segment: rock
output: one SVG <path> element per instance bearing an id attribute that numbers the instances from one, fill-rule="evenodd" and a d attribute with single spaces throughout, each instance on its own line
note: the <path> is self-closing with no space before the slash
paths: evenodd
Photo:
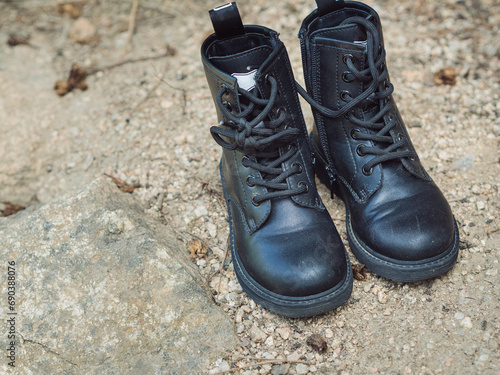
<path id="1" fill-rule="evenodd" d="M 275 346 L 274 343 L 274 341 L 273 336 L 269 336 L 265 341 L 265 345 L 268 347 L 272 347 L 271 348 Z"/>
<path id="2" fill-rule="evenodd" d="M 302 354 L 300 354 L 296 351 L 287 356 L 287 361 L 296 361 L 300 359 L 301 355 Z"/>
<path id="3" fill-rule="evenodd" d="M 194 213 L 196 217 L 200 217 L 208 215 L 208 211 L 206 207 L 202 205 L 199 206 L 194 209 Z"/>
<path id="4" fill-rule="evenodd" d="M 377 296 L 379 303 L 383 304 L 387 303 L 388 298 L 386 294 L 382 291 L 379 291 L 377 295 Z"/>
<path id="5" fill-rule="evenodd" d="M 301 375 L 306 374 L 309 372 L 309 366 L 304 364 L 299 363 L 299 364 L 296 365 L 296 370 L 297 374 Z"/>
<path id="6" fill-rule="evenodd" d="M 473 168 L 474 156 L 470 154 L 468 154 L 463 157 L 451 165 L 452 170 L 453 169 L 458 169 L 462 168 L 467 170 L 471 170 Z"/>
<path id="7" fill-rule="evenodd" d="M 220 365 L 219 366 L 219 371 L 222 372 L 226 372 L 230 370 L 230 366 L 227 361 L 222 361 Z"/>
<path id="8" fill-rule="evenodd" d="M 456 314 L 455 312 L 454 318 L 458 320 L 462 320 L 465 316 L 463 313 L 459 312 L 457 312 Z"/>
<path id="9" fill-rule="evenodd" d="M 280 327 L 276 329 L 276 331 L 283 340 L 287 340 L 290 336 L 291 332 L 290 328 L 286 327 Z"/>
<path id="10" fill-rule="evenodd" d="M 470 317 L 465 317 L 460 323 L 461 326 L 468 329 L 472 328 L 472 323 Z"/>
<path id="11" fill-rule="evenodd" d="M 71 29 L 69 33 L 69 38 L 76 43 L 80 43 L 84 44 L 88 43 L 92 41 L 96 35 L 96 28 L 88 19 L 84 18 L 78 18 L 73 24 Z"/>
<path id="12" fill-rule="evenodd" d="M 191 374 L 201 373 L 221 354 L 198 341 L 204 341 L 223 350 L 232 351 L 237 343 L 233 325 L 227 316 L 212 303 L 209 293 L 200 286 L 203 281 L 196 268 L 190 261 L 183 246 L 168 227 L 144 214 L 141 203 L 132 195 L 123 193 L 108 179 L 100 178 L 89 184 L 84 190 L 53 203 L 30 207 L 15 215 L 0 219 L 1 257 L 16 262 L 18 285 L 16 290 L 18 315 L 16 345 L 19 360 L 16 364 L 18 373 L 69 374 L 92 373 L 106 374 L 121 373 L 168 373 Z M 7 335 L 1 335 L 0 344 L 7 349 Z M 8 369 L 0 366 L 0 372 L 6 373 Z"/>
<path id="13" fill-rule="evenodd" d="M 258 342 L 262 342 L 266 340 L 267 336 L 263 331 L 256 326 L 254 324 L 250 330 L 249 334 L 253 342 L 258 343 Z"/>
<path id="14" fill-rule="evenodd" d="M 287 374 L 290 367 L 290 365 L 288 364 L 280 364 L 278 365 L 274 365 L 271 372 L 272 375 L 283 375 Z"/>

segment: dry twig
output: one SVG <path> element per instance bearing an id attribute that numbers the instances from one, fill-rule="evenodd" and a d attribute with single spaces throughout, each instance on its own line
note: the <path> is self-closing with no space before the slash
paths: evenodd
<path id="1" fill-rule="evenodd" d="M 107 177 L 111 178 L 112 180 L 120 190 L 126 193 L 133 193 L 134 189 L 138 187 L 140 187 L 140 185 L 132 185 L 118 178 L 112 176 L 105 173 L 104 175 Z"/>
<path id="2" fill-rule="evenodd" d="M 139 4 L 139 0 L 134 0 L 132 6 L 129 18 L 129 22 L 127 36 L 126 42 L 123 51 L 122 56 L 124 56 L 125 55 L 130 44 L 135 30 L 136 22 L 136 18 Z"/>
<path id="3" fill-rule="evenodd" d="M 148 91 L 146 95 L 139 103 L 134 106 L 133 110 L 135 111 L 139 109 L 142 109 L 141 106 L 143 104 L 150 98 L 152 94 L 160 85 L 163 81 L 166 74 L 169 66 L 168 61 L 165 64 L 164 68 L 160 76 L 159 74 L 159 79 L 155 85 Z"/>
<path id="4" fill-rule="evenodd" d="M 241 354 L 234 354 L 220 349 L 212 345 L 200 340 L 197 340 L 201 343 L 219 352 L 231 357 L 235 356 L 239 359 L 255 360 L 260 362 L 250 364 L 235 368 L 215 373 L 215 374 L 219 374 L 235 372 L 245 368 L 249 368 L 266 364 L 291 363 L 306 363 L 301 360 L 288 360 L 284 358 L 282 359 L 270 359 L 254 357 L 239 355 Z"/>
<path id="5" fill-rule="evenodd" d="M 110 70 L 126 64 L 140 62 L 162 58 L 167 56 L 171 56 L 176 53 L 172 47 L 168 46 L 165 52 L 160 54 L 146 57 L 123 59 L 116 63 L 104 66 L 84 67 L 80 66 L 77 64 L 73 64 L 67 81 L 56 81 L 54 88 L 59 96 L 63 96 L 72 91 L 73 89 L 78 88 L 85 90 L 88 88 L 87 84 L 84 82 L 85 78 L 100 71 Z"/>

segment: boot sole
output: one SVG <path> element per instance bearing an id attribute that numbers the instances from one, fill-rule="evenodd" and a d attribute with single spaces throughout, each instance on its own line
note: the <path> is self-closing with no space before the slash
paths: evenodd
<path id="1" fill-rule="evenodd" d="M 455 227 L 453 244 L 443 253 L 435 257 L 419 261 L 404 261 L 383 256 L 372 249 L 361 241 L 354 232 L 351 221 L 349 209 L 343 196 L 341 187 L 339 181 L 335 181 L 331 188 L 333 193 L 339 197 L 344 203 L 346 210 L 346 227 L 348 240 L 351 250 L 358 260 L 362 263 L 372 272 L 382 277 L 398 282 L 416 282 L 436 277 L 445 273 L 453 267 L 457 260 L 459 247 L 459 237 L 458 226 L 454 219 L 454 227 Z M 311 144 L 316 158 L 314 168 L 316 174 L 322 183 L 328 187 L 330 183 L 326 169 L 327 163 L 311 135 Z"/>
<path id="2" fill-rule="evenodd" d="M 248 296 L 260 305 L 270 311 L 283 316 L 291 318 L 309 317 L 322 314 L 335 309 L 344 304 L 349 298 L 352 292 L 353 284 L 353 276 L 348 254 L 345 254 L 347 262 L 347 273 L 342 281 L 333 288 L 315 295 L 300 297 L 293 297 L 277 294 L 263 287 L 252 278 L 245 269 L 236 249 L 236 245 L 231 213 L 230 206 L 227 196 L 221 166 L 219 168 L 228 215 L 230 231 L 230 247 L 235 273 L 242 288 Z"/>

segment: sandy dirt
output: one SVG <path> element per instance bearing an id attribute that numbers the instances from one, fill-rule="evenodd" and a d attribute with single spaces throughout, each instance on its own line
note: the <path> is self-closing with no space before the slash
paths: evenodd
<path id="1" fill-rule="evenodd" d="M 354 282 L 353 296 L 345 306 L 316 318 L 291 320 L 277 316 L 255 305 L 238 286 L 229 258 L 221 275 L 215 275 L 208 284 L 216 302 L 232 317 L 242 346 L 231 355 L 220 352 L 220 359 L 207 368 L 207 373 L 218 373 L 237 368 L 243 374 L 497 374 L 499 361 L 499 284 L 500 224 L 499 220 L 500 54 L 500 3 L 494 0 L 436 1 L 367 0 L 381 14 L 389 70 L 399 108 L 424 166 L 447 197 L 460 226 L 461 250 L 457 264 L 449 273 L 436 279 L 414 284 L 399 284 L 372 275 Z M 106 0 L 84 0 L 78 18 L 58 11 L 59 0 L 14 0 L 0 2 L 0 187 L 0 202 L 7 201 L 24 206 L 55 201 L 65 193 L 80 189 L 98 176 L 109 174 L 139 187 L 133 192 L 143 200 L 146 214 L 159 218 L 174 229 L 206 279 L 217 271 L 223 262 L 228 229 L 218 170 L 219 148 L 210 136 L 209 127 L 216 123 L 216 115 L 200 61 L 199 46 L 212 30 L 207 11 L 220 3 L 190 0 L 178 1 L 140 0 L 136 15 L 134 33 L 128 32 L 132 1 Z M 313 0 L 257 1 L 238 2 L 245 23 L 266 25 L 278 31 L 287 47 L 298 82 L 303 82 L 299 42 L 296 35 L 303 18 L 315 8 Z M 74 62 L 85 68 L 104 68 L 86 78 L 87 91 L 77 88 L 60 98 L 53 89 L 56 81 L 66 79 Z M 319 184 L 319 191 L 341 234 L 345 240 L 345 210 L 338 198 L 331 200 L 327 189 Z M 447 66 L 458 74 L 454 85 L 436 84 L 433 75 Z M 311 334 L 319 334 L 326 342 L 327 350 L 320 352 L 307 342 Z M 8 45 L 11 34 L 27 39 L 28 44 Z M 125 60 L 145 59 L 110 68 L 106 67 Z M 307 123 L 311 124 L 311 112 L 302 101 Z M 267 358 L 268 364 L 255 358 Z"/>

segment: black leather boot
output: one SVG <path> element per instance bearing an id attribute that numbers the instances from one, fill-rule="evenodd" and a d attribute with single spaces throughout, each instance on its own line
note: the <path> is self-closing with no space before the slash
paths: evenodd
<path id="1" fill-rule="evenodd" d="M 402 282 L 411 282 L 434 277 L 448 271 L 457 260 L 459 241 L 458 230 L 448 203 L 439 189 L 426 172 L 420 162 L 392 96 L 393 86 L 390 82 L 386 65 L 380 18 L 373 9 L 359 2 L 327 0 L 317 0 L 318 8 L 304 19 L 299 35 L 301 42 L 307 94 L 301 87 L 300 92 L 312 106 L 315 122 L 311 137 L 317 175 L 345 202 L 347 213 L 346 218 L 348 238 L 353 254 L 373 272 L 389 279 Z"/>
<path id="2" fill-rule="evenodd" d="M 214 9 L 210 13 L 215 31 L 202 45 L 201 53 L 208 83 L 213 96 L 220 124 L 211 128 L 212 136 L 223 149 L 220 165 L 220 172 L 229 215 L 231 250 L 235 272 L 244 291 L 259 304 L 272 311 L 288 317 L 301 317 L 319 314 L 335 308 L 346 302 L 352 292 L 352 273 L 346 251 L 335 227 L 316 190 L 307 134 L 286 49 L 275 31 L 259 26 L 243 26 L 235 3 Z"/>

